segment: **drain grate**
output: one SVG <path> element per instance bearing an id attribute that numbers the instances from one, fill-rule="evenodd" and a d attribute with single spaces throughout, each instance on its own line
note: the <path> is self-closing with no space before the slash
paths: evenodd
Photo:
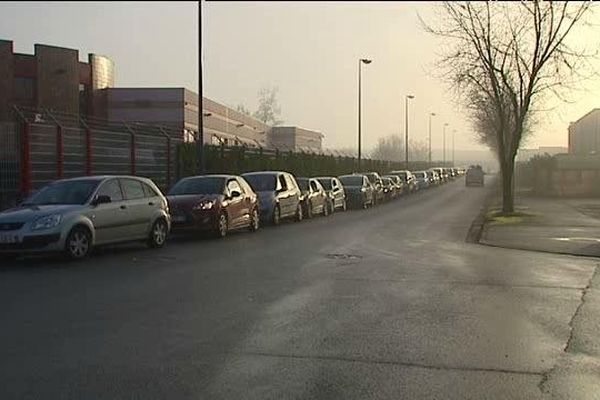
<path id="1" fill-rule="evenodd" d="M 363 257 L 359 255 L 352 254 L 332 253 L 333 254 L 328 254 L 327 253 L 326 258 L 330 259 L 339 260 L 353 260 L 362 259 Z"/>

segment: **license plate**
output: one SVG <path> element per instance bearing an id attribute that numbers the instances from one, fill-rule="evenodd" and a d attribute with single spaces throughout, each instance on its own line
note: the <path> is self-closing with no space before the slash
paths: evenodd
<path id="1" fill-rule="evenodd" d="M 17 242 L 17 238 L 15 236 L 11 235 L 0 235 L 0 243 L 5 244 L 15 243 Z"/>

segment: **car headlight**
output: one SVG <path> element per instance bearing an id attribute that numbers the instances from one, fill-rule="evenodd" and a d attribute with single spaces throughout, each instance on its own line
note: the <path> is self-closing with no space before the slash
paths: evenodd
<path id="1" fill-rule="evenodd" d="M 361 190 L 360 191 L 364 193 L 365 191 L 366 193 L 366 188 L 361 188 Z"/>
<path id="2" fill-rule="evenodd" d="M 62 214 L 53 214 L 51 215 L 45 216 L 35 219 L 32 225 L 31 230 L 36 230 L 47 229 L 52 228 L 57 226 L 61 223 L 62 219 Z"/>
<path id="3" fill-rule="evenodd" d="M 214 202 L 212 201 L 204 201 L 200 203 L 193 207 L 193 210 L 207 210 L 212 209 L 213 205 L 214 207 Z"/>

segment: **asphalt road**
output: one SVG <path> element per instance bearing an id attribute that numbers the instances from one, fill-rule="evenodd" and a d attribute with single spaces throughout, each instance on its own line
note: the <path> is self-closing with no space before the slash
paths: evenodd
<path id="1" fill-rule="evenodd" d="M 597 357 L 583 367 L 568 355 L 572 342 L 584 347 L 591 339 L 576 332 L 597 329 L 584 315 L 600 317 L 587 309 L 583 298 L 591 291 L 595 260 L 465 244 L 467 232 L 489 188 L 465 188 L 463 179 L 366 211 L 353 211 L 326 218 L 265 228 L 255 234 L 240 232 L 221 240 L 175 238 L 163 250 L 149 250 L 137 245 L 106 249 L 83 263 L 67 264 L 52 260 L 18 262 L 0 267 L 0 399 L 467 399 L 595 398 L 594 385 L 600 378 Z"/>

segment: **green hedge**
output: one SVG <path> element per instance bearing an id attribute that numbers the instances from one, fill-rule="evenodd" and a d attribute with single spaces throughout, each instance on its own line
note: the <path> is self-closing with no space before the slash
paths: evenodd
<path id="1" fill-rule="evenodd" d="M 358 167 L 356 158 L 300 152 L 282 152 L 274 150 L 252 149 L 241 147 L 232 147 L 205 145 L 204 150 L 204 169 L 206 173 L 220 173 L 241 174 L 247 172 L 263 170 L 278 170 L 290 172 L 296 176 L 336 176 L 356 172 Z M 178 149 L 178 177 L 194 175 L 198 171 L 197 160 L 197 146 L 192 143 L 181 143 Z M 405 163 L 376 160 L 362 159 L 361 164 L 361 171 L 375 171 L 383 174 L 392 170 L 398 170 L 405 169 Z M 413 171 L 426 169 L 432 166 L 439 166 L 443 163 L 437 162 L 431 164 L 423 161 L 409 162 L 408 169 Z"/>

